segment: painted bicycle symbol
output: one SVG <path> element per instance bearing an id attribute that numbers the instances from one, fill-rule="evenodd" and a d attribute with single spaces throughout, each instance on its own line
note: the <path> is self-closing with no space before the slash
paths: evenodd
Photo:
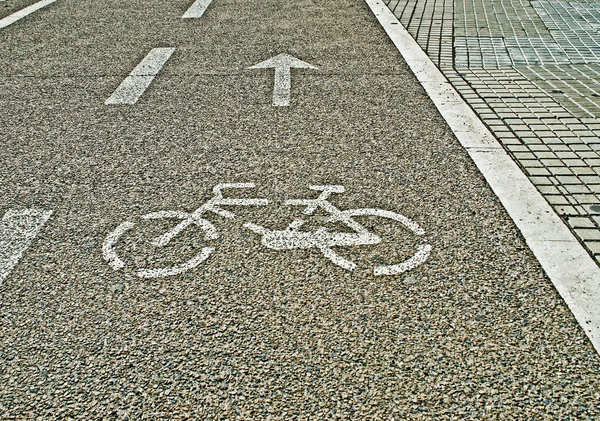
<path id="1" fill-rule="evenodd" d="M 333 263 L 349 271 L 353 271 L 358 265 L 335 252 L 332 247 L 364 246 L 380 244 L 383 240 L 380 236 L 371 232 L 353 218 L 360 216 L 373 216 L 392 220 L 401 224 L 409 231 L 418 237 L 424 233 L 417 223 L 398 213 L 375 208 L 365 208 L 341 210 L 327 200 L 334 193 L 345 193 L 345 187 L 338 185 L 324 185 L 322 186 L 310 186 L 311 190 L 320 192 L 317 198 L 285 200 L 284 204 L 290 206 L 304 206 L 304 215 L 312 215 L 319 209 L 324 211 L 329 215 L 323 221 L 327 223 L 339 223 L 345 225 L 352 232 L 335 232 L 326 227 L 320 227 L 313 232 L 300 230 L 306 222 L 303 218 L 294 219 L 284 230 L 272 230 L 250 222 L 244 224 L 243 227 L 261 236 L 261 242 L 265 247 L 275 250 L 308 249 L 317 249 Z M 213 197 L 193 212 L 173 211 L 152 212 L 142 216 L 141 220 L 177 219 L 181 221 L 167 232 L 151 240 L 151 244 L 158 247 L 164 247 L 190 226 L 196 226 L 203 230 L 205 241 L 217 239 L 221 236 L 211 221 L 204 217 L 209 212 L 228 219 L 237 217 L 233 212 L 223 209 L 222 206 L 266 206 L 270 202 L 266 199 L 224 198 L 223 189 L 248 189 L 256 187 L 253 183 L 234 183 L 232 184 L 219 184 L 213 188 Z M 138 268 L 136 274 L 143 278 L 152 278 L 176 275 L 189 271 L 208 259 L 215 248 L 206 246 L 202 248 L 196 255 L 183 263 L 161 268 Z M 396 275 L 415 268 L 427 261 L 432 246 L 422 243 L 411 257 L 397 264 L 376 266 L 372 269 L 375 275 Z M 116 245 L 123 235 L 135 227 L 136 223 L 128 221 L 122 223 L 108 235 L 103 244 L 103 257 L 114 270 L 125 268 L 125 262 L 118 256 Z"/>

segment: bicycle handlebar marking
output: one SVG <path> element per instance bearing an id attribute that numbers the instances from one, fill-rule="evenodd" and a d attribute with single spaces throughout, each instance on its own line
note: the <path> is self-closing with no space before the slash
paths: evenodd
<path id="1" fill-rule="evenodd" d="M 341 210 L 327 200 L 332 194 L 345 192 L 345 187 L 338 185 L 309 186 L 309 189 L 321 192 L 316 199 L 294 199 L 283 202 L 289 206 L 304 206 L 304 215 L 312 215 L 319 208 L 330 214 L 325 221 L 343 224 L 355 232 L 332 232 L 323 226 L 313 232 L 299 231 L 305 222 L 301 217 L 291 222 L 285 230 L 272 230 L 250 222 L 244 223 L 243 227 L 261 236 L 261 242 L 265 247 L 275 250 L 307 249 L 314 248 L 318 250 L 333 263 L 349 271 L 353 271 L 357 267 L 355 263 L 343 257 L 334 251 L 332 247 L 362 246 L 379 244 L 382 240 L 377 234 L 372 233 L 353 218 L 357 216 L 374 216 L 388 219 L 398 222 L 415 235 L 423 235 L 424 231 L 417 223 L 398 213 L 381 209 L 365 208 Z M 205 232 L 205 240 L 219 239 L 219 233 L 211 222 L 203 217 L 208 211 L 230 220 L 237 215 L 219 206 L 265 206 L 269 204 L 268 199 L 253 199 L 223 198 L 223 189 L 247 189 L 256 187 L 253 183 L 232 183 L 219 184 L 213 188 L 213 197 L 192 213 L 177 211 L 164 211 L 154 212 L 141 216 L 143 220 L 162 219 L 181 219 L 179 223 L 166 233 L 150 241 L 154 246 L 163 247 L 187 228 L 195 224 Z M 182 264 L 156 269 L 139 268 L 136 273 L 139 277 L 148 278 L 162 277 L 175 275 L 191 270 L 210 257 L 215 247 L 204 247 L 198 254 Z M 103 255 L 108 264 L 115 270 L 121 269 L 127 265 L 117 254 L 116 245 L 120 238 L 135 227 L 135 223 L 126 220 L 108 235 L 103 244 Z M 428 259 L 432 246 L 423 243 L 412 257 L 398 264 L 373 267 L 373 275 L 396 275 L 418 267 Z"/>

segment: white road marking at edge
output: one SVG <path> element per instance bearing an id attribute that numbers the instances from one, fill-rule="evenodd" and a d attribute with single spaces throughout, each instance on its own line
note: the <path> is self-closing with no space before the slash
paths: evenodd
<path id="1" fill-rule="evenodd" d="M 175 48 L 153 48 L 147 55 L 133 70 L 123 81 L 110 97 L 105 102 L 106 105 L 122 104 L 135 104 L 141 96 L 146 90 L 168 60 L 175 50 Z"/>
<path id="2" fill-rule="evenodd" d="M 36 3 L 18 11 L 0 20 L 0 29 L 4 28 L 10 25 L 34 12 L 55 2 L 57 0 L 43 0 Z"/>
<path id="3" fill-rule="evenodd" d="M 213 0 L 196 0 L 183 15 L 182 18 L 198 18 L 202 17 L 206 10 Z"/>
<path id="4" fill-rule="evenodd" d="M 21 210 L 10 209 L 4 215 L 0 223 L 0 286 L 16 265 L 39 232 L 43 226 L 54 212 L 40 209 L 21 209 Z"/>
<path id="5" fill-rule="evenodd" d="M 248 68 L 252 69 L 273 68 L 275 69 L 273 96 L 273 106 L 289 106 L 290 102 L 291 88 L 291 68 L 305 68 L 318 70 L 318 68 L 312 65 L 287 54 L 283 53 Z"/>
<path id="6" fill-rule="evenodd" d="M 440 112 L 462 145 L 467 151 L 524 236 L 527 243 L 560 294 L 591 341 L 597 352 L 600 353 L 600 269 L 543 197 L 446 79 L 387 7 L 381 0 L 365 0 L 378 20 Z"/>

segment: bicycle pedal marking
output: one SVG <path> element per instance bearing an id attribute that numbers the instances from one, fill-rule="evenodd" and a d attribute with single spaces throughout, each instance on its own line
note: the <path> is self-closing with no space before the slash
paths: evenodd
<path id="1" fill-rule="evenodd" d="M 260 236 L 262 245 L 272 250 L 316 249 L 334 264 L 348 271 L 356 270 L 357 265 L 334 251 L 332 247 L 345 247 L 375 245 L 382 242 L 382 238 L 371 231 L 353 218 L 360 216 L 371 216 L 388 219 L 398 222 L 414 235 L 419 236 L 424 235 L 424 230 L 414 221 L 396 212 L 375 208 L 362 208 L 341 210 L 327 200 L 333 194 L 345 193 L 344 185 L 313 185 L 308 188 L 319 193 L 315 199 L 290 199 L 283 203 L 288 206 L 304 206 L 303 215 L 312 215 L 319 209 L 328 213 L 326 221 L 343 224 L 354 232 L 334 232 L 325 227 L 321 227 L 312 232 L 299 230 L 307 222 L 300 218 L 295 219 L 284 230 L 272 230 L 251 222 L 243 223 L 244 228 Z M 171 211 L 159 211 L 140 216 L 144 220 L 174 219 L 179 221 L 172 229 L 148 242 L 157 247 L 164 247 L 188 227 L 195 226 L 204 231 L 204 240 L 218 239 L 220 235 L 212 222 L 205 218 L 205 214 L 210 213 L 228 219 L 236 218 L 236 214 L 229 210 L 224 209 L 220 206 L 265 206 L 270 203 L 267 199 L 223 198 L 223 189 L 250 189 L 256 186 L 252 183 L 224 183 L 216 185 L 213 189 L 213 197 L 193 212 Z M 214 247 L 203 247 L 200 252 L 183 263 L 161 268 L 137 268 L 136 275 L 143 278 L 153 278 L 177 275 L 192 269 L 208 259 L 215 249 Z M 105 239 L 102 249 L 104 258 L 114 271 L 122 269 L 127 265 L 118 255 L 116 245 L 122 237 L 137 225 L 127 220 L 116 227 Z M 421 244 L 410 258 L 397 264 L 376 266 L 372 269 L 375 276 L 396 275 L 414 269 L 427 261 L 432 248 L 429 244 Z"/>

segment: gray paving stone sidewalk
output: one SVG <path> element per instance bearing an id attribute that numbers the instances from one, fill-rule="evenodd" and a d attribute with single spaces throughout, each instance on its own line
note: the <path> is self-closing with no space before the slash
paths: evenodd
<path id="1" fill-rule="evenodd" d="M 600 261 L 600 2 L 591 1 L 457 0 L 386 0 L 388 6 L 520 166 L 552 206 L 571 228 L 596 261 Z"/>

